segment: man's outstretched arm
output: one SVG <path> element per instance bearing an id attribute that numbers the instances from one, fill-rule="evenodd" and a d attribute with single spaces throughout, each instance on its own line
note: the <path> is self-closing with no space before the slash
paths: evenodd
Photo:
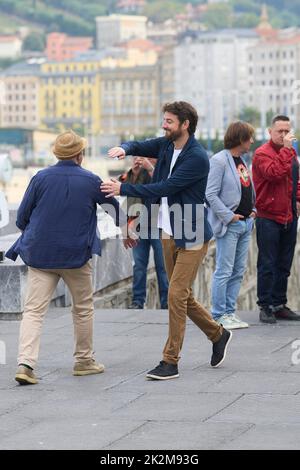
<path id="1" fill-rule="evenodd" d="M 108 152 L 109 157 L 113 158 L 124 159 L 126 155 L 138 156 L 158 158 L 162 143 L 165 142 L 165 138 L 156 138 L 154 139 L 150 139 L 146 141 L 133 141 L 122 143 L 121 146 L 111 148 Z"/>

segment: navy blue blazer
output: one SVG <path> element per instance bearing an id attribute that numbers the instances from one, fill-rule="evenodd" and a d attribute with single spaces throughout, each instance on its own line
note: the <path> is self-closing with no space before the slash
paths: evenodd
<path id="1" fill-rule="evenodd" d="M 19 254 L 26 265 L 37 268 L 47 269 L 77 268 L 83 266 L 94 254 L 101 255 L 101 245 L 97 230 L 96 204 L 101 204 L 103 209 L 113 217 L 117 225 L 126 224 L 126 216 L 119 209 L 119 202 L 113 198 L 106 198 L 100 190 L 101 179 L 96 175 L 86 170 L 72 161 L 60 161 L 55 165 L 39 171 L 31 180 L 18 210 L 16 225 L 23 233 L 5 255 L 14 261 Z"/>
<path id="2" fill-rule="evenodd" d="M 206 188 L 209 169 L 209 161 L 206 151 L 198 142 L 194 136 L 190 136 L 179 156 L 172 170 L 171 176 L 168 178 L 172 158 L 174 150 L 174 143 L 165 137 L 139 142 L 135 141 L 127 142 L 120 145 L 128 155 L 158 158 L 156 164 L 151 183 L 146 185 L 123 183 L 120 191 L 121 195 L 150 198 L 152 204 L 158 204 L 163 196 L 167 196 L 169 208 L 174 208 L 170 210 L 170 221 L 175 243 L 178 247 L 187 248 L 197 244 L 209 241 L 212 237 L 212 230 L 207 219 L 207 210 L 204 206 Z"/>

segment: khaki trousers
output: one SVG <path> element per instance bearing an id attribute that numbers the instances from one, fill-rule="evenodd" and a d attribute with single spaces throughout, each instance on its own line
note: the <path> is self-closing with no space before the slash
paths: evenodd
<path id="1" fill-rule="evenodd" d="M 38 358 L 42 325 L 43 319 L 49 305 L 51 298 L 60 278 L 64 280 L 71 293 L 72 299 L 72 308 L 75 342 L 75 348 L 74 355 L 76 362 L 84 362 L 93 358 L 93 311 L 92 264 L 90 260 L 83 267 L 72 269 L 51 269 L 47 270 L 28 267 L 28 277 L 27 292 L 23 315 L 20 328 L 18 364 L 24 363 L 35 369 Z M 54 348 L 53 354 L 55 354 L 55 343 Z"/>
<path id="2" fill-rule="evenodd" d="M 207 252 L 209 243 L 203 244 L 201 248 L 188 250 L 182 248 L 178 248 L 172 238 L 168 239 L 163 238 L 162 241 L 165 265 L 169 281 L 169 292 L 168 296 L 169 314 L 169 335 L 163 351 L 163 360 L 168 363 L 177 364 L 180 358 L 179 354 L 181 350 L 184 338 L 187 315 L 206 335 L 213 342 L 218 341 L 222 334 L 223 328 L 215 322 L 210 314 L 199 302 L 194 299 L 192 289 L 192 285 L 196 277 L 199 266 L 203 261 Z"/>

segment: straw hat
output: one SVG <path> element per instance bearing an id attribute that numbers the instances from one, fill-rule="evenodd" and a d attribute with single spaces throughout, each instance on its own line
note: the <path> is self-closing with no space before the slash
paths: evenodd
<path id="1" fill-rule="evenodd" d="M 87 140 L 77 135 L 73 130 L 68 130 L 58 135 L 54 143 L 52 150 L 58 159 L 66 159 L 71 158 L 79 154 L 82 150 L 86 148 L 87 144 Z"/>

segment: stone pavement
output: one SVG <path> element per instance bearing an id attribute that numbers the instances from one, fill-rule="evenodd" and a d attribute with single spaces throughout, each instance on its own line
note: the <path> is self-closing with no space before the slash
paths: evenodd
<path id="1" fill-rule="evenodd" d="M 300 340 L 300 324 L 289 322 L 266 325 L 259 324 L 256 312 L 240 312 L 241 317 L 252 325 L 249 329 L 234 331 L 226 359 L 219 369 L 210 368 L 211 345 L 193 324 L 188 321 L 178 379 L 165 381 L 147 381 L 144 374 L 159 362 L 167 333 L 167 311 L 97 310 L 95 314 L 95 357 L 106 365 L 105 374 L 83 377 L 72 377 L 73 330 L 69 308 L 48 311 L 43 330 L 39 366 L 36 372 L 40 380 L 39 385 L 22 387 L 14 381 L 19 321 L 0 321 L 0 340 L 6 344 L 6 364 L 0 366 L 0 449 L 150 449 L 185 450 L 218 449 L 300 449 L 300 344 L 297 350 L 292 348 L 293 341 Z M 292 353 L 299 364 L 292 365 Z"/>

